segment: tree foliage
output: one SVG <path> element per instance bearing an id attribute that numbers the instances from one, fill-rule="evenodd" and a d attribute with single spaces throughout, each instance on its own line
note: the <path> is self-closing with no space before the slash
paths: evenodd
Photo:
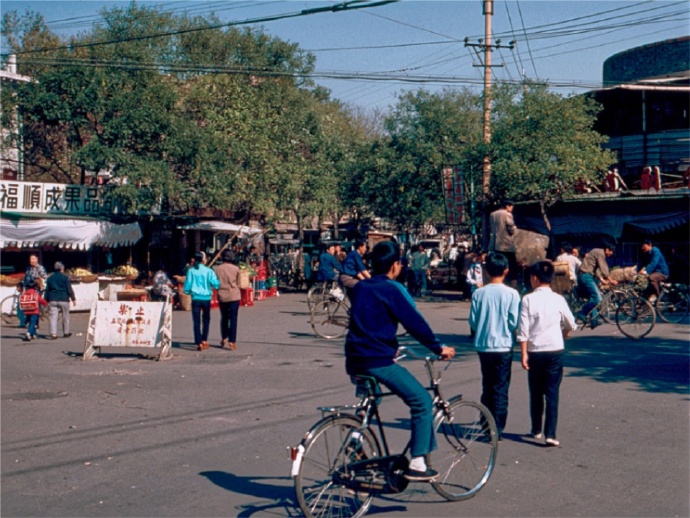
<path id="1" fill-rule="evenodd" d="M 491 193 L 495 200 L 510 198 L 518 200 L 539 202 L 548 228 L 548 210 L 554 203 L 574 193 L 576 183 L 587 180 L 599 180 L 616 157 L 610 152 L 601 150 L 601 145 L 606 139 L 592 129 L 599 107 L 587 96 L 564 97 L 549 91 L 543 85 L 531 85 L 525 89 L 503 84 L 496 97 L 492 126 L 493 132 L 490 150 L 492 164 Z"/>
<path id="2" fill-rule="evenodd" d="M 330 99 L 330 93 L 310 81 L 315 58 L 295 45 L 254 29 L 223 28 L 216 17 L 179 16 L 132 3 L 126 7 L 102 10 L 102 22 L 87 32 L 63 41 L 49 30 L 40 15 L 8 13 L 3 18 L 3 34 L 13 52 L 19 53 L 19 73 L 33 76 L 35 81 L 3 94 L 3 107 L 15 102 L 22 117 L 27 179 L 83 183 L 86 172 L 109 171 L 115 176 L 115 189 L 133 213 L 162 208 L 170 214 L 184 214 L 207 207 L 235 212 L 237 219 L 296 220 L 300 227 L 317 219 L 337 222 L 345 213 L 356 220 L 372 216 L 385 218 L 406 232 L 446 222 L 442 173 L 443 167 L 460 165 L 466 186 L 481 185 L 482 159 L 487 153 L 492 159 L 491 197 L 540 201 L 546 222 L 549 206 L 573 192 L 577 181 L 592 179 L 614 161 L 610 153 L 599 150 L 603 138 L 591 129 L 599 107 L 586 97 L 563 98 L 536 84 L 523 88 L 496 84 L 493 95 L 493 137 L 490 147 L 482 143 L 482 96 L 467 89 L 402 93 L 388 114 L 366 112 Z"/>

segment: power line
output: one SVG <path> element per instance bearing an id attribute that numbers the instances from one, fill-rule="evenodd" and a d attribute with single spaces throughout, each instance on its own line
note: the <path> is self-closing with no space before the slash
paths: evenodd
<path id="1" fill-rule="evenodd" d="M 350 0 L 345 2 L 326 7 L 322 7 L 307 9 L 301 11 L 238 21 L 168 32 L 150 34 L 100 42 L 82 43 L 75 43 L 67 45 L 16 52 L 13 54 L 20 55 L 31 54 L 68 49 L 87 48 L 161 38 L 224 28 L 235 26 L 268 22 L 328 12 L 339 12 L 349 10 L 380 6 L 399 1 L 400 0 L 374 0 L 367 2 L 363 0 Z M 7 56 L 8 52 L 0 55 Z"/>
<path id="2" fill-rule="evenodd" d="M 529 40 L 529 38 L 526 33 L 524 21 L 522 11 L 520 5 L 520 1 L 518 0 L 516 2 L 518 9 L 519 14 L 524 36 L 525 36 L 525 42 L 527 46 L 528 52 L 533 69 L 536 77 L 538 77 L 538 75 L 534 61 Z"/>

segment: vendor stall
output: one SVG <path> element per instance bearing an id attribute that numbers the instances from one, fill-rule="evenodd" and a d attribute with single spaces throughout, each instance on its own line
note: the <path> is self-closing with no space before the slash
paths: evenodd
<path id="1" fill-rule="evenodd" d="M 142 238 L 142 232 L 138 222 L 114 222 L 111 218 L 121 218 L 121 213 L 109 191 L 93 186 L 0 180 L 0 248 L 3 254 L 3 272 L 23 277 L 29 254 L 38 254 L 41 264 L 51 273 L 55 260 L 63 262 L 71 279 L 77 302 L 73 310 L 90 310 L 103 288 L 96 270 L 98 261 L 91 261 L 94 247 L 101 247 L 107 251 L 108 263 L 112 262 L 111 249 L 134 244 Z M 2 285 L 1 300 L 15 292 L 13 288 Z"/>

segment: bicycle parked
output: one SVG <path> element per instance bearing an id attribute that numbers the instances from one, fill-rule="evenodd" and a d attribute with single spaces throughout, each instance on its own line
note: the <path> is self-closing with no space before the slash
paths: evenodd
<path id="1" fill-rule="evenodd" d="M 309 429 L 298 446 L 289 448 L 292 464 L 291 475 L 294 481 L 297 501 L 303 513 L 309 518 L 325 516 L 354 517 L 363 516 L 368 510 L 375 496 L 400 493 L 405 490 L 410 482 L 404 475 L 409 463 L 407 456 L 410 447 L 409 442 L 401 454 L 391 453 L 385 431 L 386 425 L 382 420 L 378 410 L 380 401 L 395 394 L 391 392 L 382 392 L 374 377 L 357 376 L 357 394 L 360 398 L 356 405 L 319 407 L 323 417 Z M 434 371 L 435 358 L 420 356 L 410 349 L 399 348 L 398 362 L 408 355 L 424 360 L 434 404 L 434 429 L 437 436 L 438 449 L 431 453 L 426 464 L 438 471 L 440 475 L 430 483 L 436 492 L 448 501 L 457 501 L 470 498 L 483 488 L 491 476 L 495 465 L 498 447 L 497 427 L 489 410 L 480 403 L 464 400 L 460 394 L 445 400 L 440 389 L 441 371 Z"/>

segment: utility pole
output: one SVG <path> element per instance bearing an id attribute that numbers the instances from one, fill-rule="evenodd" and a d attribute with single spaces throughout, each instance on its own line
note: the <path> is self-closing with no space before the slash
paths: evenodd
<path id="1" fill-rule="evenodd" d="M 483 13 L 485 17 L 485 39 L 479 39 L 477 43 L 470 43 L 467 36 L 464 41 L 466 47 L 473 47 L 481 64 L 476 66 L 484 67 L 484 98 L 483 121 L 483 142 L 487 147 L 491 142 L 491 86 L 492 82 L 491 73 L 492 66 L 504 66 L 502 65 L 492 65 L 491 57 L 493 49 L 504 48 L 514 49 L 515 41 L 511 41 L 508 45 L 501 45 L 500 38 L 495 44 L 491 43 L 492 34 L 491 24 L 493 13 L 493 0 L 483 0 Z M 489 227 L 489 202 L 491 171 L 491 159 L 487 153 L 483 158 L 482 171 L 482 246 L 484 250 L 488 249 L 490 228 Z M 482 62 L 481 50 L 484 54 L 483 64 Z"/>

